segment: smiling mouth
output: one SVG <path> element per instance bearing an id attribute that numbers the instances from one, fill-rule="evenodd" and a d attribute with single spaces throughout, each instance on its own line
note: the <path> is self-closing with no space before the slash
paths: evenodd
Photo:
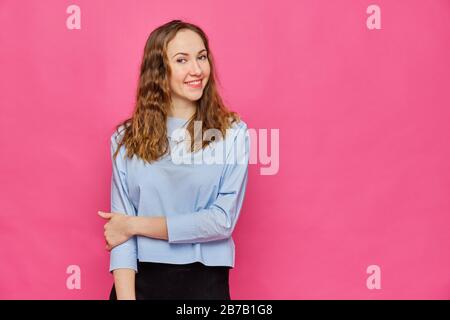
<path id="1" fill-rule="evenodd" d="M 202 79 L 197 79 L 199 80 L 188 81 L 190 82 L 185 82 L 185 84 L 196 86 L 200 85 L 202 83 Z"/>
<path id="2" fill-rule="evenodd" d="M 185 82 L 185 83 L 189 89 L 196 90 L 201 90 L 203 87 L 202 80 L 204 79 L 198 79 L 200 80 L 195 80 L 187 82 Z"/>

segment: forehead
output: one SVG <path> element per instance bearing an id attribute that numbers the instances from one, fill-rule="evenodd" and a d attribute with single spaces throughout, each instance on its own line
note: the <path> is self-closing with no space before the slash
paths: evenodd
<path id="1" fill-rule="evenodd" d="M 168 44 L 167 50 L 169 55 L 170 56 L 179 52 L 183 52 L 195 55 L 201 50 L 205 48 L 202 38 L 195 32 L 191 30 L 184 29 L 177 32 L 176 36 L 171 40 Z"/>

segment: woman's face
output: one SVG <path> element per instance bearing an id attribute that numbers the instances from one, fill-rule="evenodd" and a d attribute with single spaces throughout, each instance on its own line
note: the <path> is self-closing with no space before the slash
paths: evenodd
<path id="1" fill-rule="evenodd" d="M 172 74 L 169 80 L 171 92 L 173 98 L 184 99 L 191 101 L 195 101 L 201 98 L 204 89 L 208 81 L 210 73 L 210 66 L 205 46 L 201 37 L 196 33 L 188 29 L 184 29 L 177 32 L 176 36 L 168 43 L 167 54 Z"/>

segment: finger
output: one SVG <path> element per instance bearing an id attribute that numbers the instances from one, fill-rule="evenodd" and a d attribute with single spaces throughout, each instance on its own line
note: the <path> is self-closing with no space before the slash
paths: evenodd
<path id="1" fill-rule="evenodd" d="M 107 212 L 98 211 L 99 216 L 105 219 L 110 219 L 112 216 L 112 214 Z"/>

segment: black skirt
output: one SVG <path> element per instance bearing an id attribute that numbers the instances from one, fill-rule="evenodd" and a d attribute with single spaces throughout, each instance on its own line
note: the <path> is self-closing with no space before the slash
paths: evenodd
<path id="1" fill-rule="evenodd" d="M 149 262 L 142 262 L 138 261 L 138 273 L 136 273 L 135 283 L 136 297 L 137 300 L 231 300 L 229 290 L 229 266 L 207 266 L 199 262 L 187 264 L 172 264 Z M 114 284 L 109 299 L 112 300 L 117 300 Z"/>

